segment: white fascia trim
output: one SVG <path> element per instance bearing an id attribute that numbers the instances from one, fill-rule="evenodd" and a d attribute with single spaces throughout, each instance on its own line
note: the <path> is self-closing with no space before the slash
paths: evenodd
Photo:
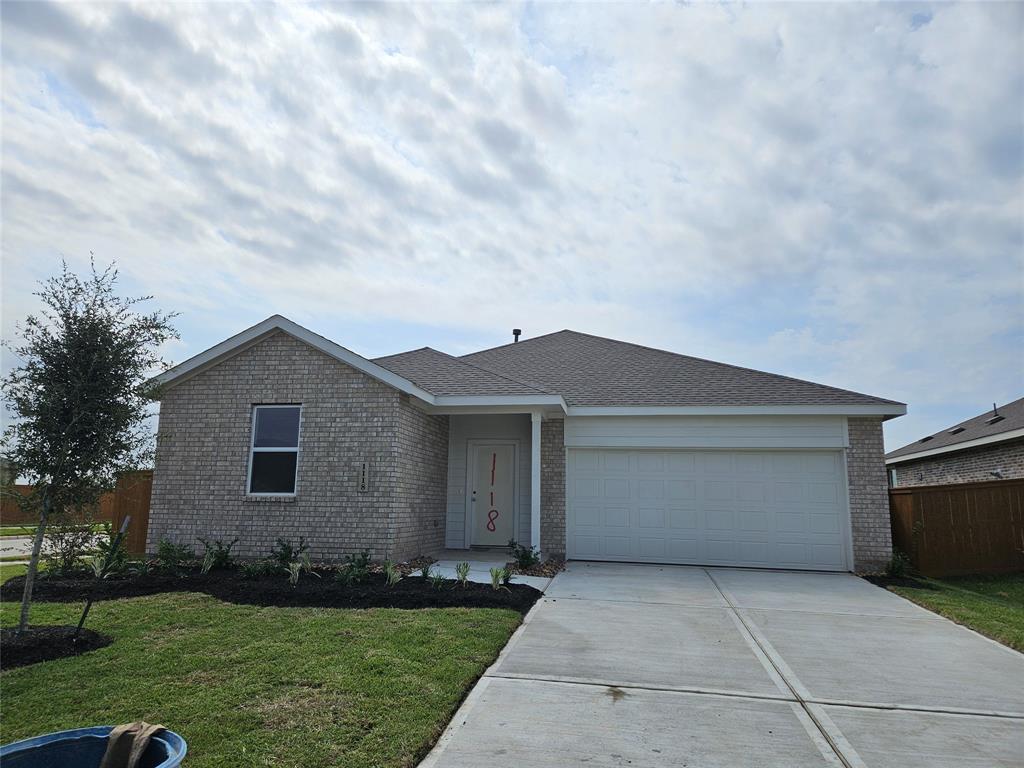
<path id="1" fill-rule="evenodd" d="M 887 459 L 885 463 L 889 465 L 902 463 L 928 457 L 967 449 L 1024 437 L 1024 428 L 1023 428 L 966 441 L 955 444 L 917 452 Z"/>
<path id="2" fill-rule="evenodd" d="M 554 406 L 559 407 L 564 411 L 568 410 L 563 397 L 555 395 L 486 395 L 474 396 L 435 396 L 432 403 L 438 407 L 481 406 Z"/>
<path id="3" fill-rule="evenodd" d="M 435 400 L 435 396 L 412 382 L 333 342 L 279 315 L 274 315 L 259 323 L 191 358 L 152 379 L 152 383 L 162 387 L 172 386 L 204 370 L 245 349 L 273 331 L 280 330 L 306 343 L 324 353 L 394 388 L 432 404 Z"/>
<path id="4" fill-rule="evenodd" d="M 744 415 L 822 415 L 845 416 L 897 416 L 906 414 L 906 405 L 897 403 L 889 404 L 881 403 L 877 405 L 825 405 L 755 406 L 663 406 L 641 407 L 599 407 L 573 406 L 568 408 L 567 415 L 573 417 L 600 416 L 721 416 Z"/>

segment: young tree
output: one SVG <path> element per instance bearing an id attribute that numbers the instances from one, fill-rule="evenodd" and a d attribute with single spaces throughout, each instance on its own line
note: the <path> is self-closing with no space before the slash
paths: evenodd
<path id="1" fill-rule="evenodd" d="M 139 466 L 154 449 L 147 418 L 152 393 L 148 379 L 168 366 L 157 351 L 162 343 L 178 336 L 170 322 L 176 314 L 139 312 L 136 305 L 152 297 L 124 298 L 115 294 L 118 273 L 113 265 L 99 272 L 93 263 L 89 275 L 83 278 L 71 272 L 64 263 L 60 274 L 45 281 L 37 293 L 44 307 L 38 315 L 30 315 L 19 328 L 20 342 L 9 346 L 22 363 L 2 381 L 3 398 L 14 419 L 2 436 L 3 452 L 17 473 L 35 487 L 29 500 L 40 514 L 25 582 L 18 632 L 27 627 L 35 575 L 47 521 L 56 514 L 96 503 L 102 493 L 114 487 L 118 472 Z"/>

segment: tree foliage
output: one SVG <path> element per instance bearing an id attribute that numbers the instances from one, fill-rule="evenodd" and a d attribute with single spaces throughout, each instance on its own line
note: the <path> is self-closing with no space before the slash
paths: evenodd
<path id="1" fill-rule="evenodd" d="M 118 473 L 147 463 L 154 446 L 147 411 L 154 393 L 150 378 L 168 366 L 159 354 L 162 343 L 178 336 L 171 324 L 174 314 L 139 311 L 138 305 L 153 297 L 123 298 L 115 293 L 119 273 L 113 265 L 99 272 L 93 264 L 88 275 L 80 278 L 63 263 L 60 274 L 43 282 L 36 295 L 43 305 L 38 315 L 29 315 L 18 328 L 20 341 L 8 345 L 21 363 L 2 380 L 3 399 L 15 418 L 2 437 L 3 452 L 15 472 L 36 488 L 30 500 L 40 512 L 40 524 L 26 581 L 21 624 L 27 622 L 27 612 L 43 533 L 49 516 L 96 503 L 102 493 L 114 487 Z"/>

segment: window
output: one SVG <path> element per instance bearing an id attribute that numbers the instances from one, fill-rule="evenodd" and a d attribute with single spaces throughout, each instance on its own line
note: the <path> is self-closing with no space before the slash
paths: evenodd
<path id="1" fill-rule="evenodd" d="M 898 487 L 898 477 L 896 467 L 891 467 L 893 468 L 889 468 L 889 481 L 890 487 Z"/>
<path id="2" fill-rule="evenodd" d="M 301 405 L 259 405 L 254 408 L 248 491 L 251 494 L 282 495 L 294 495 L 296 485 Z"/>

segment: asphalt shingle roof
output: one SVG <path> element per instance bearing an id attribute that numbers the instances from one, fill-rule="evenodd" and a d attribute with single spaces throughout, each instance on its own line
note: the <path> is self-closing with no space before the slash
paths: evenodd
<path id="1" fill-rule="evenodd" d="M 1024 428 L 1024 397 L 996 408 L 1002 419 L 989 423 L 994 415 L 991 409 L 979 415 L 904 446 L 886 454 L 886 460 L 929 450 L 957 445 L 957 444 Z"/>
<path id="2" fill-rule="evenodd" d="M 561 395 L 569 406 L 746 406 L 769 405 L 866 405 L 896 402 L 815 383 L 568 330 L 558 332 L 462 356 L 460 359 Z"/>
<path id="3" fill-rule="evenodd" d="M 543 390 L 515 380 L 498 373 L 490 371 L 428 347 L 375 359 L 375 363 L 407 379 L 436 395 L 492 395 L 549 394 Z"/>

